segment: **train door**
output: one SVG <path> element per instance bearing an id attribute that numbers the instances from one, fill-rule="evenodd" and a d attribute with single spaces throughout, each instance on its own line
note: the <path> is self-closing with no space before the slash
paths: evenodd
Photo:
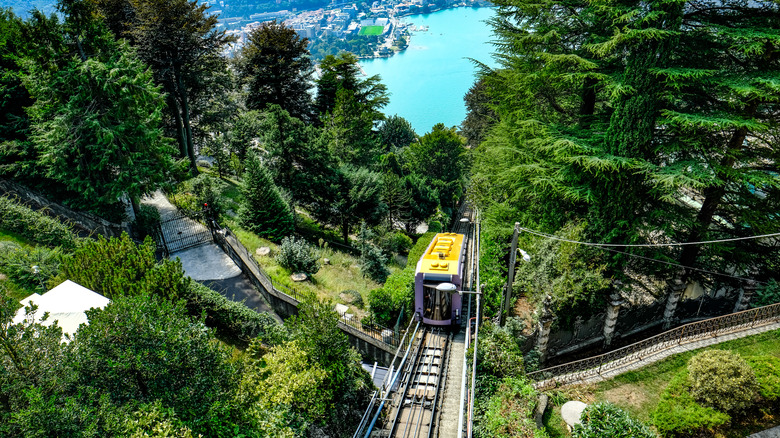
<path id="1" fill-rule="evenodd" d="M 424 318 L 438 321 L 451 320 L 451 294 L 452 293 L 436 289 L 437 284 L 423 284 L 423 298 Z"/>

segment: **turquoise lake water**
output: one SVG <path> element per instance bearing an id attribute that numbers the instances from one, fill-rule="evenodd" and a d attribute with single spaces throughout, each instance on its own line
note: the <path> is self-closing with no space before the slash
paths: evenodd
<path id="1" fill-rule="evenodd" d="M 475 81 L 476 66 L 468 57 L 493 66 L 491 42 L 493 38 L 490 28 L 485 21 L 494 15 L 494 8 L 455 8 L 428 14 L 405 17 L 405 21 L 417 27 L 428 26 L 428 32 L 413 32 L 408 49 L 387 58 L 360 61 L 361 66 L 368 75 L 379 75 L 391 94 L 389 103 L 382 111 L 389 116 L 396 114 L 410 121 L 418 135 L 426 134 L 437 123 L 444 123 L 447 127 L 460 125 L 466 113 L 463 97 Z"/>

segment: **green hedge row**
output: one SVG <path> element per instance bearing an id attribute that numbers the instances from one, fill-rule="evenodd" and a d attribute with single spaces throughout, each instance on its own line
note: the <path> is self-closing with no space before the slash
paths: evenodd
<path id="1" fill-rule="evenodd" d="M 42 213 L 35 211 L 19 202 L 19 200 L 3 194 L 0 198 L 0 229 L 19 234 L 32 241 L 51 247 L 59 246 L 66 250 L 76 248 L 78 238 L 71 226 L 63 223 Z"/>
<path id="2" fill-rule="evenodd" d="M 188 312 L 194 316 L 205 315 L 206 325 L 215 329 L 217 337 L 224 342 L 231 344 L 243 349 L 247 347 L 252 339 L 260 337 L 263 342 L 269 344 L 276 344 L 286 338 L 286 329 L 267 313 L 259 313 L 249 308 L 242 303 L 230 300 L 219 293 L 199 283 L 192 281 L 184 298 Z"/>

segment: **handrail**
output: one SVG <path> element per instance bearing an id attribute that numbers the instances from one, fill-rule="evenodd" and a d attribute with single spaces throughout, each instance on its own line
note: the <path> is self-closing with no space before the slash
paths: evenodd
<path id="1" fill-rule="evenodd" d="M 307 298 L 297 290 L 275 282 L 264 271 L 228 226 L 222 227 L 215 223 L 215 240 L 229 247 L 236 256 L 241 260 L 241 264 L 246 266 L 247 275 L 254 277 L 264 288 L 273 294 L 286 296 L 296 306 Z M 342 316 L 339 323 L 352 328 L 393 348 L 399 348 L 402 343 L 399 339 L 399 333 L 381 325 L 367 326 L 358 321 L 354 321 Z M 393 333 L 389 337 L 391 342 L 387 342 L 384 333 Z"/>
<path id="2" fill-rule="evenodd" d="M 706 337 L 713 337 L 719 334 L 752 327 L 776 320 L 780 321 L 780 303 L 778 303 L 695 322 L 683 325 L 635 343 L 604 354 L 528 373 L 527 377 L 538 382 L 545 383 L 539 387 L 549 387 L 573 383 L 640 360 L 650 354 L 669 349 L 681 344 L 691 342 Z"/>

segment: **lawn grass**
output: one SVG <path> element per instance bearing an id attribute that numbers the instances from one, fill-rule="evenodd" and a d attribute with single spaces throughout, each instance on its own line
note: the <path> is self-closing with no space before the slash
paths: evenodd
<path id="1" fill-rule="evenodd" d="M 318 248 L 321 259 L 329 259 L 329 264 L 322 264 L 320 269 L 310 280 L 303 282 L 293 282 L 289 276 L 293 273 L 280 266 L 273 257 L 278 251 L 279 245 L 256 235 L 238 226 L 235 222 L 231 222 L 229 226 L 241 242 L 249 251 L 268 276 L 277 284 L 305 293 L 311 293 L 323 300 L 327 300 L 347 305 L 350 313 L 354 314 L 357 318 L 362 318 L 367 315 L 368 299 L 368 293 L 372 290 L 382 286 L 362 275 L 358 265 L 358 258 L 350 254 L 327 247 Z M 362 296 L 364 305 L 361 307 L 353 305 L 349 296 L 341 294 L 347 290 L 355 290 Z M 256 249 L 265 246 L 271 248 L 271 254 L 267 256 L 260 256 L 256 254 Z M 389 266 L 391 272 L 398 270 L 399 266 Z"/>
<path id="2" fill-rule="evenodd" d="M 671 378 L 684 369 L 692 356 L 702 351 L 715 349 L 728 350 L 739 354 L 743 357 L 766 355 L 780 357 L 780 329 L 744 338 L 725 342 L 704 348 L 675 355 L 637 370 L 628 372 L 606 381 L 590 385 L 575 386 L 563 389 L 559 394 L 563 400 L 579 400 L 589 404 L 601 401 L 609 401 L 630 413 L 633 417 L 649 424 L 650 415 L 659 401 L 661 395 Z M 733 424 L 731 429 L 723 432 L 723 437 L 740 436 L 747 430 L 753 432 L 774 426 L 780 421 L 777 417 L 768 416 L 757 423 L 746 424 Z M 562 422 L 560 415 L 560 406 L 556 406 L 558 413 L 548 416 L 548 429 L 561 430 Z M 553 434 L 550 436 L 569 436 Z"/>
<path id="3" fill-rule="evenodd" d="M 385 27 L 381 26 L 371 25 L 373 26 L 364 26 L 360 28 L 359 35 L 362 36 L 373 36 L 380 35 L 384 32 L 384 28 Z"/>

